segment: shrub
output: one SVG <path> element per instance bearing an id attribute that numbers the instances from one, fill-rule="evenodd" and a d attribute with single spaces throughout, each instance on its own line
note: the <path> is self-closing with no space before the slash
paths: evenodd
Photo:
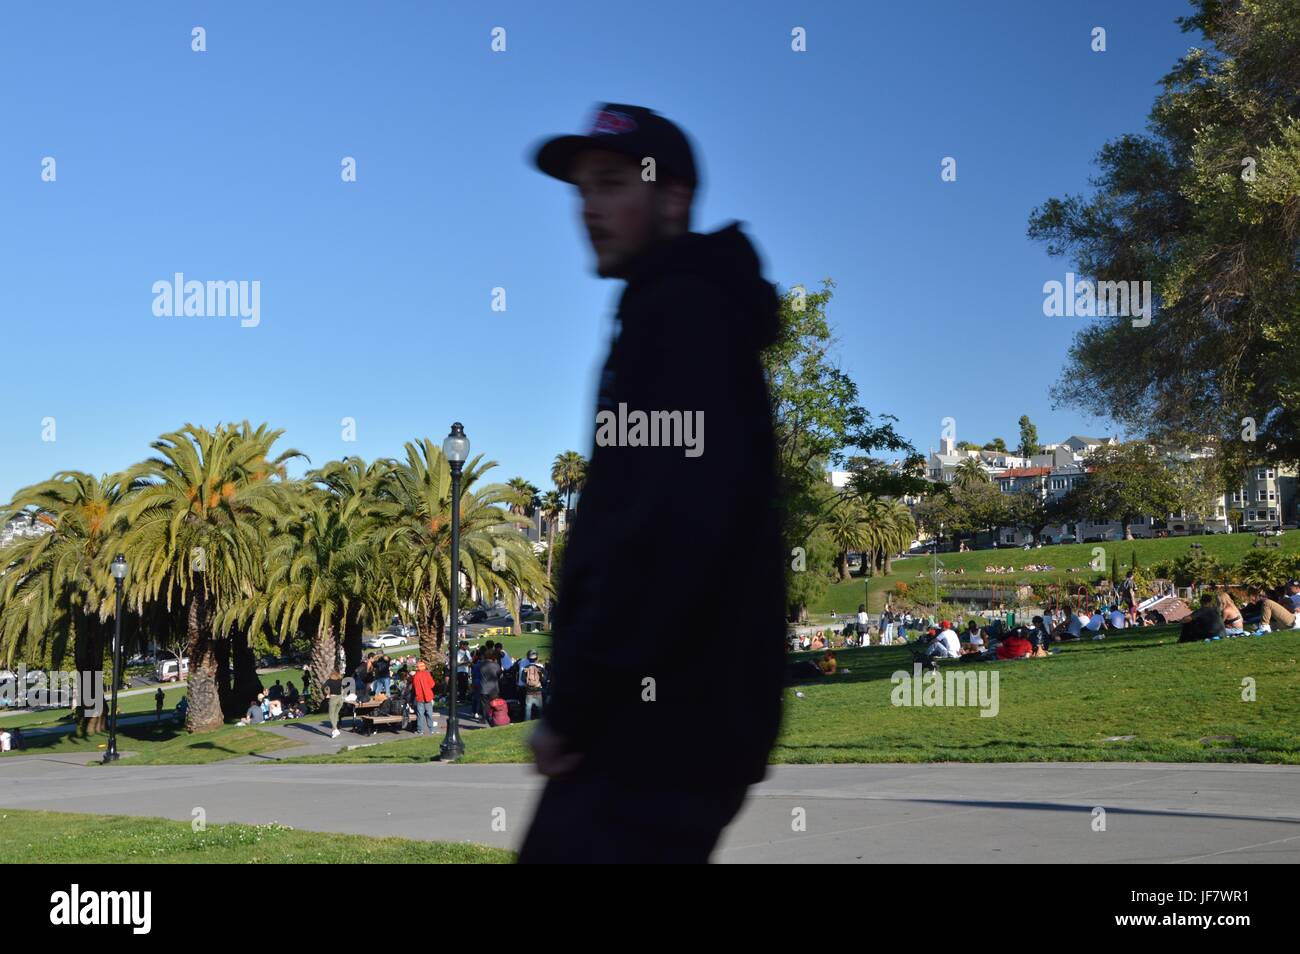
<path id="1" fill-rule="evenodd" d="M 1277 551 L 1269 549 L 1258 549 L 1247 552 L 1233 568 L 1232 578 L 1235 582 L 1251 586 L 1258 586 L 1270 589 L 1282 585 L 1290 576 L 1290 561 Z"/>

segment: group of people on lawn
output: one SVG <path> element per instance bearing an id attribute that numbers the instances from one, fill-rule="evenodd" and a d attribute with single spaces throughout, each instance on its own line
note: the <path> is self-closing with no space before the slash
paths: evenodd
<path id="1" fill-rule="evenodd" d="M 1207 641 L 1243 636 L 1249 634 L 1259 636 L 1278 630 L 1300 629 L 1300 581 L 1293 580 L 1273 590 L 1257 586 L 1247 587 L 1243 608 L 1238 608 L 1229 587 L 1219 585 L 1202 594 L 1199 607 L 1183 625 L 1179 642 Z"/>
<path id="2" fill-rule="evenodd" d="M 238 725 L 248 725 L 283 719 L 293 719 L 300 718 L 307 714 L 308 708 L 306 697 L 300 694 L 293 682 L 289 682 L 286 688 L 279 679 L 267 690 L 258 692 L 255 698 L 251 701 L 244 717 L 239 721 Z M 161 718 L 162 700 L 156 697 L 157 716 Z"/>
<path id="3" fill-rule="evenodd" d="M 458 644 L 456 675 L 459 699 L 468 697 L 474 719 L 490 726 L 539 718 L 551 686 L 548 671 L 535 649 L 519 660 L 512 659 L 502 643 L 488 641 L 471 651 L 467 639 Z M 410 657 L 396 661 L 370 652 L 357 666 L 350 680 L 344 680 L 339 671 L 333 672 L 323 686 L 333 737 L 338 737 L 342 706 L 377 701 L 369 713 L 376 716 L 400 716 L 403 728 L 411 727 L 419 734 L 431 735 L 437 726 L 433 703 L 439 689 L 426 661 Z"/>

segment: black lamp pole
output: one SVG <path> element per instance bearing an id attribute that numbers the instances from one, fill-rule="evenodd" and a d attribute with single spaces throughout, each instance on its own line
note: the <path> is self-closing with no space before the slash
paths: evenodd
<path id="1" fill-rule="evenodd" d="M 123 555 L 117 554 L 112 562 L 111 568 L 115 583 L 115 612 L 113 658 L 113 678 L 109 719 L 110 732 L 108 745 L 102 763 L 107 764 L 119 758 L 116 736 L 116 726 L 118 694 L 118 688 L 121 677 L 121 621 L 123 584 L 127 569 L 127 564 Z"/>
<path id="2" fill-rule="evenodd" d="M 461 423 L 455 422 L 443 444 L 443 452 L 448 461 L 452 477 L 451 526 L 450 609 L 449 623 L 450 635 L 448 642 L 448 718 L 446 734 L 437 759 L 443 761 L 454 761 L 464 755 L 464 746 L 460 736 L 457 701 L 457 665 L 459 645 L 458 597 L 459 581 L 460 489 L 462 467 L 468 455 L 469 443 Z"/>

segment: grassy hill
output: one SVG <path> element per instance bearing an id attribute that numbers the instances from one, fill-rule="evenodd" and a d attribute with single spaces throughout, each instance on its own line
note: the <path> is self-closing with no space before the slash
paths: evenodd
<path id="1" fill-rule="evenodd" d="M 1099 572 L 1090 568 L 1094 547 L 1102 547 L 1108 574 L 1111 557 L 1118 557 L 1121 573 L 1126 572 L 1136 554 L 1139 567 L 1150 569 L 1155 563 L 1166 563 L 1186 554 L 1195 542 L 1225 565 L 1236 563 L 1250 550 L 1256 539 L 1253 534 L 1223 534 L 1086 544 L 1060 544 L 1034 549 L 1004 549 L 938 554 L 941 587 L 1021 583 L 1075 583 L 1094 578 Z M 896 582 L 912 582 L 921 577 L 929 579 L 933 566 L 934 556 L 917 556 L 894 561 L 891 576 L 866 579 L 856 577 L 847 582 L 834 584 L 816 605 L 809 607 L 811 613 L 853 613 L 863 601 L 864 584 L 869 585 L 869 611 L 878 612 L 883 608 L 884 592 L 893 589 Z M 1300 531 L 1291 531 L 1277 539 L 1280 553 L 1293 556 L 1300 554 Z M 1013 567 L 1019 571 L 1009 574 L 985 574 L 985 568 L 992 565 Z M 1033 572 L 1021 569 L 1029 564 L 1054 566 L 1051 572 Z M 963 569 L 965 574 L 942 573 Z"/>
<path id="2" fill-rule="evenodd" d="M 847 650 L 839 653 L 840 674 L 786 691 L 785 723 L 772 757 L 772 762 L 1081 761 L 1270 762 L 1300 765 L 1300 632 L 1284 632 L 1258 638 L 1178 645 L 1175 627 L 1161 627 L 1099 641 L 1060 644 L 1052 658 L 956 666 L 953 671 L 998 673 L 998 713 L 984 718 L 976 708 L 918 708 L 892 705 L 893 673 L 911 670 L 911 657 L 905 646 Z M 466 762 L 528 762 L 525 724 L 467 733 Z M 439 738 L 402 741 L 304 761 L 390 762 L 427 760 L 438 750 Z M 1254 680 L 1256 701 L 1242 701 L 1244 679 Z"/>

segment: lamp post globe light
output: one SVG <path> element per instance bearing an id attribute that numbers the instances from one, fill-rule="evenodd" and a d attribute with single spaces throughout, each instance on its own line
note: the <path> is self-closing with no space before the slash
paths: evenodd
<path id="1" fill-rule="evenodd" d="M 117 760 L 119 756 L 117 748 L 116 731 L 118 688 L 121 678 L 121 619 L 123 586 L 128 570 L 127 560 L 120 552 L 114 558 L 111 564 L 111 573 L 114 580 L 115 590 L 114 637 L 113 650 L 113 678 L 109 718 L 109 741 L 103 760 L 105 764 Z"/>
<path id="2" fill-rule="evenodd" d="M 442 446 L 443 455 L 448 461 L 452 477 L 451 508 L 451 555 L 449 612 L 450 634 L 448 641 L 448 717 L 446 735 L 441 745 L 438 761 L 454 761 L 465 753 L 459 730 L 457 704 L 457 663 L 459 643 L 458 593 L 459 583 L 460 484 L 462 468 L 469 454 L 470 443 L 460 422 L 455 422 Z"/>

